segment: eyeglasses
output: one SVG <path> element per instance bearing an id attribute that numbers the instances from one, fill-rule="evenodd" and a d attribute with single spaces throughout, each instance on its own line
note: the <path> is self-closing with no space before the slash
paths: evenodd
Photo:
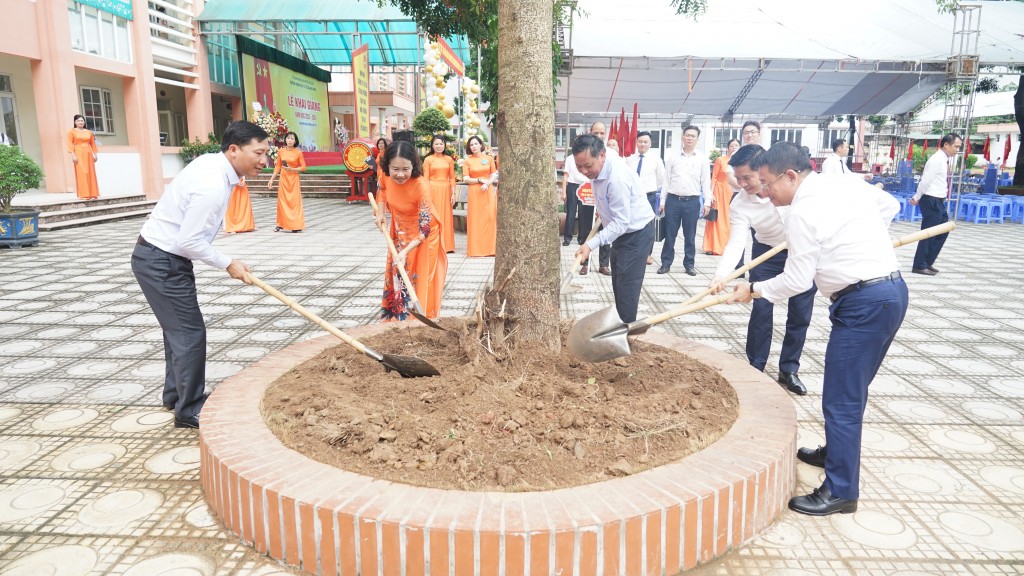
<path id="1" fill-rule="evenodd" d="M 770 182 L 763 179 L 760 180 L 762 187 L 766 190 L 770 188 L 779 180 L 784 177 L 781 175 L 775 178 Z"/>
<path id="2" fill-rule="evenodd" d="M 746 130 L 742 131 L 743 136 L 744 135 L 755 135 L 759 133 L 759 131 L 755 130 Z"/>

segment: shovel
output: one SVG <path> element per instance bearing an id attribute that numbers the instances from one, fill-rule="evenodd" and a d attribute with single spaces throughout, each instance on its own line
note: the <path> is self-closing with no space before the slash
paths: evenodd
<path id="1" fill-rule="evenodd" d="M 567 340 L 567 346 L 573 354 L 587 361 L 594 362 L 606 361 L 631 354 L 628 336 L 646 333 L 650 327 L 675 317 L 703 309 L 726 301 L 730 295 L 724 294 L 715 298 L 694 302 L 711 293 L 709 288 L 703 292 L 692 297 L 682 304 L 665 312 L 631 323 L 627 324 L 620 319 L 614 306 L 598 311 L 576 322 L 570 330 Z M 893 241 L 893 246 L 898 247 L 951 231 L 957 226 L 951 221 L 946 223 L 915 232 Z M 736 270 L 725 278 L 727 283 L 786 248 L 787 244 L 782 243 L 746 265 Z"/>
<path id="2" fill-rule="evenodd" d="M 387 240 L 389 250 L 391 254 L 394 265 L 398 268 L 400 276 L 405 284 L 413 307 L 411 314 L 423 323 L 433 328 L 444 331 L 445 329 L 435 322 L 430 319 L 423 313 L 414 287 L 408 276 L 404 266 L 397 265 L 399 257 L 398 253 L 390 234 L 382 227 L 378 227 Z M 373 210 L 375 219 L 378 213 L 378 208 L 373 193 L 368 193 L 369 203 Z"/>
<path id="3" fill-rule="evenodd" d="M 382 364 L 388 372 L 394 370 L 405 378 L 432 376 L 440 375 L 439 371 L 424 360 L 414 357 L 383 354 L 368 347 L 318 316 L 309 311 L 292 299 L 274 288 L 268 285 L 249 272 L 248 277 L 251 283 L 287 305 L 301 315 L 342 340 L 360 352 Z"/>
<path id="4" fill-rule="evenodd" d="M 572 266 L 571 266 L 569 271 L 565 276 L 560 286 L 560 291 L 564 291 L 572 279 L 575 274 L 576 269 L 582 264 L 582 256 L 577 255 Z M 594 221 L 590 232 L 583 244 L 585 244 L 595 236 L 600 225 L 600 220 L 599 218 Z"/>

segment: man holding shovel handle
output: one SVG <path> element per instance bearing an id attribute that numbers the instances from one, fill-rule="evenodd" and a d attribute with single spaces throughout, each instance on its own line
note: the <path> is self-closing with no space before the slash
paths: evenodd
<path id="1" fill-rule="evenodd" d="M 803 150 L 790 142 L 779 142 L 752 161 L 764 189 L 758 194 L 778 206 L 791 206 L 786 225 L 789 253 L 783 273 L 768 280 L 737 284 L 728 302 L 750 302 L 755 296 L 776 303 L 806 291 L 815 285 L 832 303 L 829 309 L 832 327 L 826 351 L 822 404 L 825 426 L 826 446 L 813 450 L 802 448 L 797 455 L 802 461 L 825 467 L 825 483 L 808 495 L 791 498 L 789 508 L 803 514 L 822 516 L 856 511 L 859 491 L 861 433 L 868 389 L 903 320 L 908 307 L 908 289 L 901 276 L 888 225 L 901 207 L 890 195 L 866 183 L 839 175 L 815 175 Z"/>

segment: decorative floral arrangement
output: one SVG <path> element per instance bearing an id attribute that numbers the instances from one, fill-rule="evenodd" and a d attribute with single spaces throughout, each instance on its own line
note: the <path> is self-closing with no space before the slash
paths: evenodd
<path id="1" fill-rule="evenodd" d="M 284 145 L 284 140 L 289 130 L 287 122 L 281 114 L 276 111 L 270 112 L 264 110 L 258 102 L 253 102 L 254 116 L 252 121 L 268 133 L 271 139 L 271 148 L 268 155 L 272 161 L 276 162 L 277 154 L 277 148 Z"/>
<path id="2" fill-rule="evenodd" d="M 335 138 L 338 144 L 338 149 L 340 150 L 344 148 L 350 140 L 350 134 L 346 126 L 337 118 L 334 119 L 335 124 L 334 131 Z"/>

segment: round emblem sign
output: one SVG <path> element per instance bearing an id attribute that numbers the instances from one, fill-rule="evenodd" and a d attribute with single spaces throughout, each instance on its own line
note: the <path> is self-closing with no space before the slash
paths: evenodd
<path id="1" fill-rule="evenodd" d="M 358 174 L 368 171 L 370 167 L 367 160 L 371 155 L 371 149 L 368 144 L 360 141 L 350 141 L 346 146 L 342 154 L 344 164 L 349 171 Z"/>

